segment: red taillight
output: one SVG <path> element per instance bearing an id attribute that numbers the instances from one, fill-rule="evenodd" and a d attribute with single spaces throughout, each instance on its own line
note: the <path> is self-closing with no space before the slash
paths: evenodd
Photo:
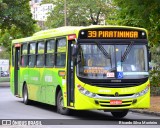
<path id="1" fill-rule="evenodd" d="M 19 44 L 15 44 L 15 47 L 21 47 L 21 44 L 17 43 Z"/>
<path id="2" fill-rule="evenodd" d="M 74 34 L 72 35 L 68 35 L 68 40 L 72 40 L 76 39 L 76 35 Z"/>

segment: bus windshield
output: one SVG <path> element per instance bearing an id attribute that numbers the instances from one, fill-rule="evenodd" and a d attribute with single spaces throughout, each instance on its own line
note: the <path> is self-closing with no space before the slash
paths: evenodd
<path id="1" fill-rule="evenodd" d="M 146 74 L 148 77 L 148 72 L 147 53 L 147 49 L 146 45 L 133 44 L 133 42 L 128 42 L 128 44 L 113 44 L 115 45 L 107 44 L 94 43 L 88 44 L 89 43 L 83 44 L 81 42 L 77 59 L 77 76 L 82 77 L 90 79 L 111 79 L 115 78 L 122 79 L 135 79 L 142 78 L 146 77 Z"/>

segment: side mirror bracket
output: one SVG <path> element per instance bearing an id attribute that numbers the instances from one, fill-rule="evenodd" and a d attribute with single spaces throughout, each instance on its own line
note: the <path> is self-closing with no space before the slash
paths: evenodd
<path id="1" fill-rule="evenodd" d="M 72 55 L 73 57 L 77 56 L 78 52 L 78 45 L 76 44 L 72 44 Z"/>

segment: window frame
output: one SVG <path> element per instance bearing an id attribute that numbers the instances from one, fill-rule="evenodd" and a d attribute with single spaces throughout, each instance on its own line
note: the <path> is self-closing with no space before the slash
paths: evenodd
<path id="1" fill-rule="evenodd" d="M 45 53 L 46 41 L 44 40 L 39 40 L 38 42 L 37 40 L 36 47 L 36 55 L 35 66 L 38 68 L 43 68 L 45 65 Z M 36 64 L 38 63 L 38 57 L 41 56 L 42 56 L 43 62 L 43 64 L 41 65 Z M 43 53 L 39 53 L 39 44 L 42 43 L 43 43 Z M 40 50 L 41 50 L 41 49 L 40 48 Z M 41 62 L 41 61 L 40 60 L 40 62 Z"/>
<path id="2" fill-rule="evenodd" d="M 66 59 L 68 58 L 66 56 L 67 52 L 66 54 L 67 47 L 67 43 L 68 41 L 66 36 L 63 37 L 57 38 L 56 39 L 55 52 L 55 69 L 57 67 L 58 68 L 62 68 L 66 67 Z M 59 40 L 63 40 L 61 39 L 65 39 L 66 43 L 65 41 L 65 49 L 66 47 L 65 52 L 59 52 L 58 49 L 58 44 Z M 59 54 L 62 55 L 60 54 L 65 54 L 65 60 L 64 65 L 57 65 L 57 55 Z"/>
<path id="3" fill-rule="evenodd" d="M 28 44 L 29 43 L 26 42 L 22 43 L 20 54 L 21 53 L 20 57 L 21 55 L 20 66 L 23 67 L 27 67 L 28 65 L 29 58 L 28 57 Z M 26 56 L 27 60 L 26 63 L 27 61 L 26 65 L 22 65 L 22 57 L 23 57 Z M 25 54 L 23 52 L 23 46 L 26 45 L 27 45 L 27 53 Z M 24 62 L 25 62 L 25 61 L 24 60 Z"/>
<path id="4" fill-rule="evenodd" d="M 47 39 L 45 43 L 45 67 L 51 68 L 55 66 L 55 53 L 56 43 L 56 39 L 52 38 L 51 39 Z M 53 46 L 53 52 L 49 53 L 47 53 L 48 51 L 47 52 L 48 49 L 47 48 L 48 44 L 47 46 L 48 42 L 51 42 L 49 41 L 54 41 Z M 53 65 L 47 65 L 47 55 L 53 55 Z"/>
<path id="5" fill-rule="evenodd" d="M 36 45 L 37 45 L 36 41 L 32 41 L 28 43 L 28 63 L 28 67 L 32 68 L 35 67 L 36 57 Z M 31 48 L 30 50 L 31 47 L 29 46 L 34 43 L 35 45 L 35 53 L 30 53 Z M 34 56 L 34 59 L 33 66 L 31 65 L 29 65 L 30 61 L 30 56 Z"/>

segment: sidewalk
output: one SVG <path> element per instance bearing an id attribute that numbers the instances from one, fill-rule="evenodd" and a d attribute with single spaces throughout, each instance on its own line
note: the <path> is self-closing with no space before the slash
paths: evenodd
<path id="1" fill-rule="evenodd" d="M 10 82 L 1 82 L 0 80 L 0 87 L 10 87 Z"/>
<path id="2" fill-rule="evenodd" d="M 3 82 L 9 82 L 10 81 L 10 77 L 0 77 L 0 83 Z"/>
<path id="3" fill-rule="evenodd" d="M 10 85 L 10 77 L 0 77 L 0 87 L 9 87 Z"/>
<path id="4" fill-rule="evenodd" d="M 155 116 L 160 116 L 160 96 L 151 96 L 150 103 L 150 108 L 148 109 L 133 109 L 130 111 L 136 112 L 148 114 L 157 115 Z"/>

